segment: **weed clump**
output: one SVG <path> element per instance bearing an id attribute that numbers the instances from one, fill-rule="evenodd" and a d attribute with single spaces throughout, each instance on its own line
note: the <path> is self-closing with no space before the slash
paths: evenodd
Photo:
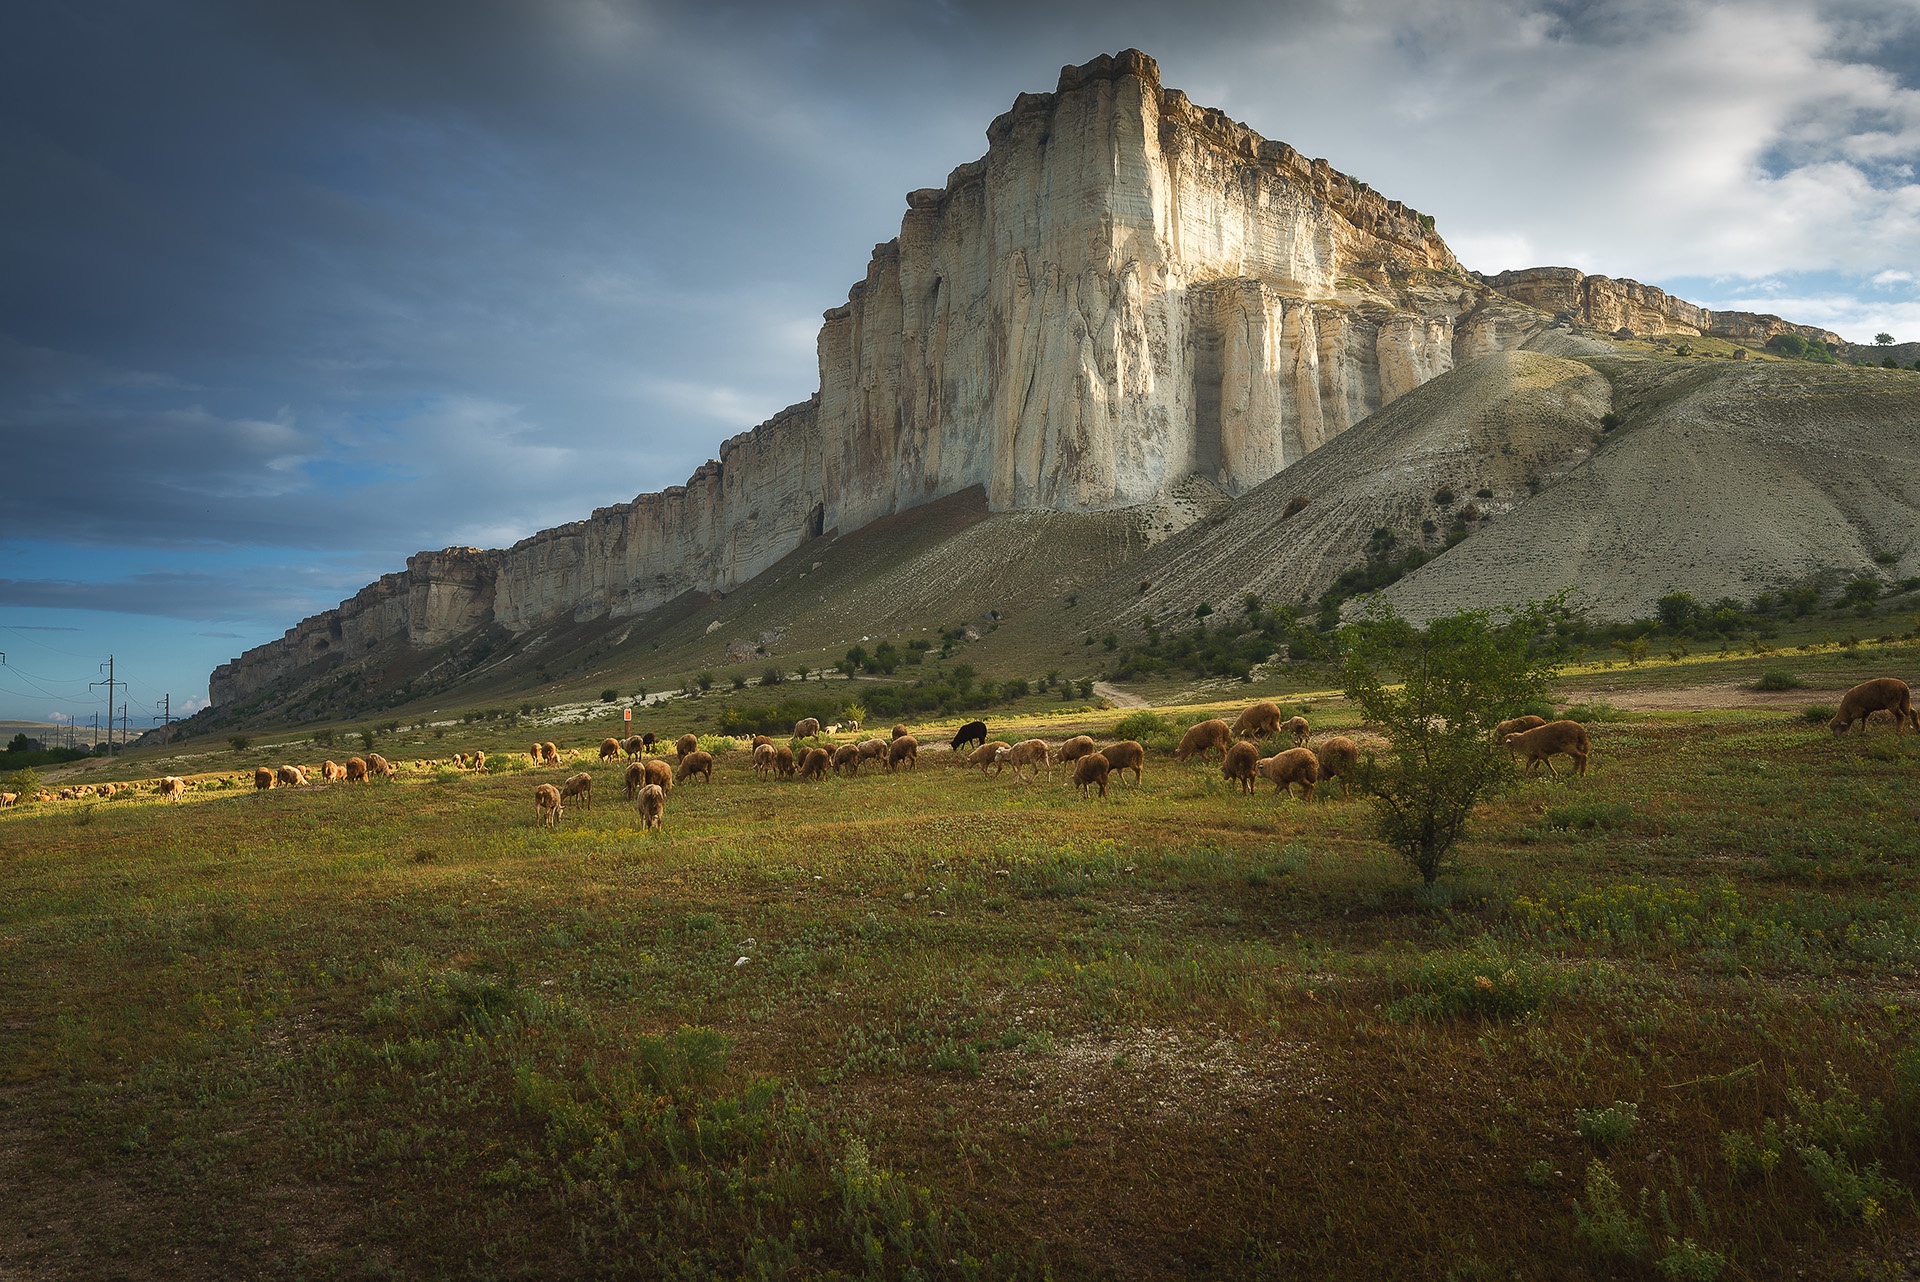
<path id="1" fill-rule="evenodd" d="M 1754 684 L 1754 689 L 1761 691 L 1784 691 L 1801 688 L 1804 684 L 1791 672 L 1783 668 L 1771 668 L 1766 670 Z"/>
<path id="2" fill-rule="evenodd" d="M 1583 1137 L 1605 1149 L 1619 1148 L 1629 1140 L 1638 1124 L 1639 1118 L 1637 1103 L 1628 1101 L 1617 1101 L 1603 1109 L 1576 1109 L 1574 1115 L 1577 1129 Z"/>
<path id="3" fill-rule="evenodd" d="M 1560 986 L 1558 978 L 1549 968 L 1522 960 L 1505 957 L 1491 948 L 1475 953 L 1438 953 L 1425 956 L 1403 982 L 1409 993 L 1390 1004 L 1385 1015 L 1394 1022 L 1473 1016 L 1502 1019 L 1524 1015 L 1539 1009 Z"/>

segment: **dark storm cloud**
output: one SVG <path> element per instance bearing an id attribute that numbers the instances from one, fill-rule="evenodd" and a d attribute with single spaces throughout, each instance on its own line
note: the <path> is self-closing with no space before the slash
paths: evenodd
<path id="1" fill-rule="evenodd" d="M 264 584 L 235 577 L 184 573 L 139 573 L 111 582 L 47 580 L 20 580 L 0 578 L 0 605 L 38 609 L 83 610 L 198 620 L 257 620 L 274 618 L 301 607 L 306 596 L 272 583 Z M 229 633 L 201 633 L 208 636 L 233 636 Z"/>

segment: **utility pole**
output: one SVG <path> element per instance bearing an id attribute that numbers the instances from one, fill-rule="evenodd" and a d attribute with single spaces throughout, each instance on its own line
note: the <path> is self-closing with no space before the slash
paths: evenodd
<path id="1" fill-rule="evenodd" d="M 102 666 L 107 670 L 108 676 L 104 682 L 98 681 L 90 683 L 90 689 L 104 685 L 107 689 L 108 733 L 108 744 L 110 754 L 112 750 L 112 728 L 114 696 L 113 691 L 115 686 L 125 687 L 126 683 L 118 682 L 114 675 L 114 656 L 110 655 L 109 661 Z"/>
<path id="2" fill-rule="evenodd" d="M 92 714 L 92 743 L 90 746 L 90 751 L 98 746 L 99 738 L 99 715 L 97 711 Z"/>
<path id="3" fill-rule="evenodd" d="M 170 727 L 170 692 L 163 696 L 163 713 L 160 718 L 163 722 L 163 743 L 167 741 L 170 737 L 169 731 Z"/>
<path id="4" fill-rule="evenodd" d="M 121 741 L 123 749 L 129 743 L 128 732 L 128 706 L 124 702 L 121 706 Z"/>

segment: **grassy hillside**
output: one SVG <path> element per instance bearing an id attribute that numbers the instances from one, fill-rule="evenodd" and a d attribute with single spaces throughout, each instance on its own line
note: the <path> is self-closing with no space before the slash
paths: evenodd
<path id="1" fill-rule="evenodd" d="M 503 754 L 485 775 L 430 764 L 388 784 L 271 791 L 202 787 L 174 806 L 146 795 L 0 811 L 0 981 L 12 997 L 0 1033 L 0 1272 L 37 1277 L 425 1274 L 1431 1278 L 1647 1276 L 1897 1277 L 1918 1224 L 1920 1074 L 1910 989 L 1920 950 L 1913 802 L 1920 738 L 1888 730 L 1838 740 L 1800 715 L 1867 671 L 1915 674 L 1920 649 L 1904 645 L 1792 656 L 1800 689 L 1719 708 L 1765 658 L 1593 667 L 1565 678 L 1568 697 L 1605 681 L 1620 713 L 1589 709 L 1595 765 L 1583 780 L 1530 782 L 1481 812 L 1457 873 L 1427 894 L 1369 835 L 1363 799 L 1242 797 L 1209 764 L 1174 764 L 1153 732 L 1144 784 L 1083 801 L 1056 770 L 1035 784 L 942 766 L 807 785 L 759 781 L 737 752 L 671 796 L 665 833 L 645 834 L 591 750 L 554 771 Z M 531 787 L 585 768 L 598 794 L 551 832 L 532 826 Z M 995 726 L 1009 737 L 1110 731 L 1119 713 L 1063 712 Z M 476 721 L 447 728 L 434 756 L 531 735 Z M 1316 734 L 1360 730 L 1335 698 L 1309 699 Z M 148 774 L 226 763 L 156 757 L 89 768 Z M 1235 704 L 1162 710 L 1172 730 Z M 597 725 L 541 734 L 589 750 Z"/>

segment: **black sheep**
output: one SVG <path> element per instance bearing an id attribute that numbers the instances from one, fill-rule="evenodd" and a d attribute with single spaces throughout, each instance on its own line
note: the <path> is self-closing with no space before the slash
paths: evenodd
<path id="1" fill-rule="evenodd" d="M 984 745 L 987 738 L 987 728 L 985 722 L 976 720 L 963 725 L 956 733 L 951 742 L 952 749 L 958 752 L 964 745 L 975 744 Z"/>

